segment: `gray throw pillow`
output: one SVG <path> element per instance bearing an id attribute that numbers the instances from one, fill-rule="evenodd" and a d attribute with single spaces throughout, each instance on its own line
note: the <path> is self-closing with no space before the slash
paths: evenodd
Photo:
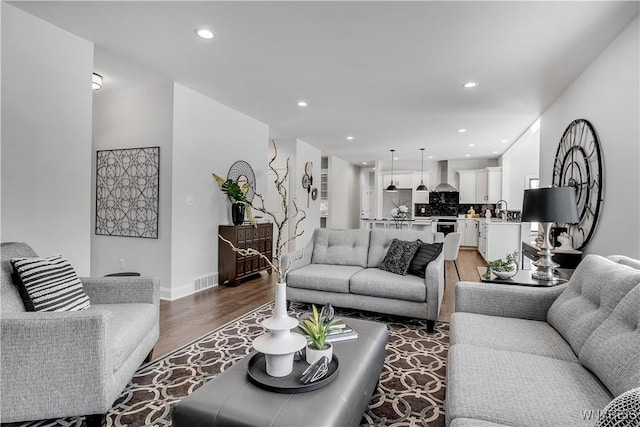
<path id="1" fill-rule="evenodd" d="M 390 272 L 401 275 L 406 275 L 410 264 L 421 243 L 420 241 L 404 241 L 394 238 L 383 260 L 380 264 L 378 268 Z"/>

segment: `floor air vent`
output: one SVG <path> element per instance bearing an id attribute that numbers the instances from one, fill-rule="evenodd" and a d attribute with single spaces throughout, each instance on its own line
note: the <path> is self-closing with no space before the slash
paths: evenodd
<path id="1" fill-rule="evenodd" d="M 217 276 L 218 275 L 214 274 L 198 277 L 194 279 L 194 291 L 198 291 L 216 286 L 217 284 Z"/>

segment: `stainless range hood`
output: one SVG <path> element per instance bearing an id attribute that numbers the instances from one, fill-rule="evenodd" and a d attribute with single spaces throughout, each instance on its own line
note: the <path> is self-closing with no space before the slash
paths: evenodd
<path id="1" fill-rule="evenodd" d="M 458 190 L 454 187 L 448 183 L 448 161 L 438 161 L 438 167 L 440 171 L 440 183 L 431 191 L 440 192 L 457 192 Z"/>

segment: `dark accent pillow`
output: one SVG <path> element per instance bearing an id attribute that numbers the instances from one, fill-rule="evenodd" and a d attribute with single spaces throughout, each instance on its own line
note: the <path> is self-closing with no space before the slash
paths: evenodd
<path id="1" fill-rule="evenodd" d="M 25 307 L 26 311 L 32 312 L 36 310 L 35 309 L 31 300 L 27 292 L 25 287 L 15 269 L 11 274 L 12 281 L 18 290 L 23 303 Z"/>
<path id="2" fill-rule="evenodd" d="M 20 291 L 21 295 L 25 292 L 32 305 L 25 302 L 25 306 L 28 310 L 33 306 L 33 311 L 49 311 L 54 312 L 86 310 L 90 305 L 89 298 L 85 293 L 81 282 L 68 260 L 59 255 L 43 258 L 14 258 L 10 260 L 15 272 L 20 278 L 20 286 L 25 289 Z"/>
<path id="3" fill-rule="evenodd" d="M 394 238 L 383 260 L 380 264 L 378 268 L 390 272 L 401 275 L 406 275 L 409 267 L 409 265 L 420 245 L 420 241 L 403 241 Z"/>
<path id="4" fill-rule="evenodd" d="M 434 243 L 430 244 L 426 243 L 422 243 L 418 249 L 410 263 L 408 271 L 409 274 L 424 278 L 425 276 L 425 271 L 429 263 L 437 258 L 443 249 L 443 243 Z"/>

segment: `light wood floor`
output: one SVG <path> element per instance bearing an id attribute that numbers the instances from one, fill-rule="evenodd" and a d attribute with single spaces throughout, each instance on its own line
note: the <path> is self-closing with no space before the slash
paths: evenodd
<path id="1" fill-rule="evenodd" d="M 276 276 L 263 273 L 260 278 L 245 282 L 236 287 L 219 286 L 173 301 L 161 300 L 160 305 L 160 338 L 154 350 L 153 358 L 158 358 L 182 346 L 266 303 L 274 300 L 275 294 L 273 284 Z M 487 265 L 476 250 L 460 249 L 457 262 L 461 280 L 476 281 L 480 279 L 475 267 Z M 453 262 L 446 262 L 445 276 L 447 284 L 439 318 L 443 321 L 448 321 L 455 308 L 455 286 L 458 280 Z"/>

